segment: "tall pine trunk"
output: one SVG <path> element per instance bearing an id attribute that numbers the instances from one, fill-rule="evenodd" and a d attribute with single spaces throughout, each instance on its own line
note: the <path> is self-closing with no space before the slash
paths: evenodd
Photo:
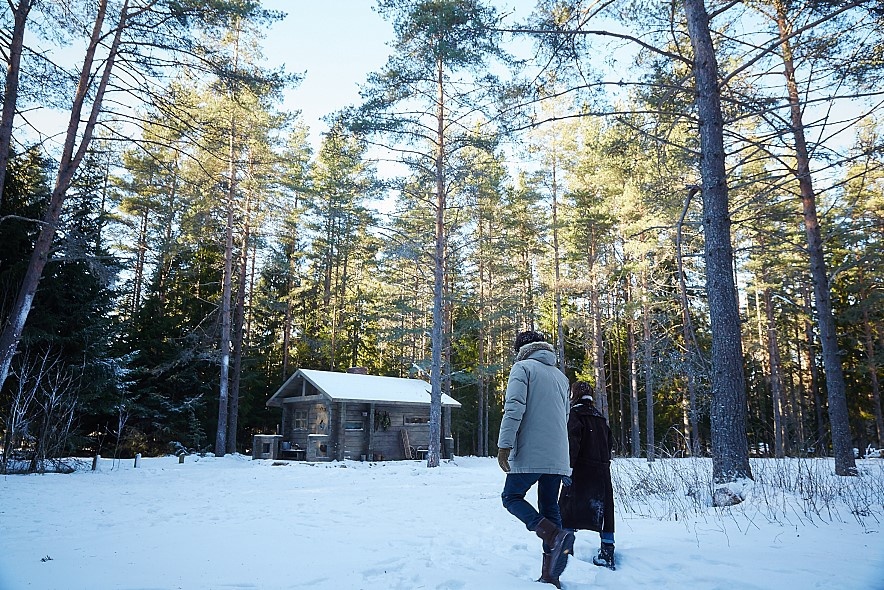
<path id="1" fill-rule="evenodd" d="M 431 340 L 431 397 L 427 467 L 439 467 L 440 461 L 442 373 L 442 349 L 444 344 L 443 329 L 444 325 L 443 308 L 445 238 L 445 228 L 444 224 L 446 200 L 444 167 L 445 163 L 445 120 L 443 63 L 441 57 L 437 62 L 437 120 L 435 170 L 436 192 L 433 306 Z"/>
<path id="2" fill-rule="evenodd" d="M 746 431 L 746 393 L 739 312 L 734 274 L 723 135 L 724 128 L 718 79 L 718 66 L 710 33 L 709 18 L 703 0 L 684 0 L 688 29 L 694 54 L 693 71 L 696 89 L 696 102 L 699 121 L 704 234 L 705 240 L 706 286 L 712 335 L 712 395 L 711 414 L 713 477 L 714 483 L 724 483 L 752 477 L 749 461 Z"/>
<path id="3" fill-rule="evenodd" d="M 230 382 L 231 301 L 232 293 L 233 215 L 235 184 L 235 166 L 233 158 L 233 133 L 231 133 L 230 146 L 230 184 L 227 201 L 227 208 L 224 263 L 220 309 L 221 330 L 220 339 L 220 366 L 219 405 L 215 446 L 215 456 L 224 456 L 227 448 L 227 438 Z"/>
<path id="4" fill-rule="evenodd" d="M 236 302 L 234 309 L 233 332 L 233 359 L 231 381 L 228 403 L 227 430 L 227 437 L 226 444 L 228 453 L 237 453 L 237 445 L 238 416 L 244 347 L 244 339 L 246 287 L 246 278 L 248 269 L 250 230 L 250 198 L 246 196 L 245 213 L 243 219 L 243 234 L 240 255 Z"/>
<path id="5" fill-rule="evenodd" d="M 849 424 L 846 389 L 839 352 L 826 265 L 810 168 L 810 158 L 805 137 L 801 104 L 797 84 L 790 40 L 790 29 L 782 2 L 776 0 L 777 22 L 780 31 L 785 75 L 790 105 L 791 129 L 794 138 L 797 169 L 795 173 L 799 183 L 814 293 L 814 301 L 816 309 L 827 389 L 829 414 L 836 474 L 844 476 L 857 475 Z"/>
<path id="6" fill-rule="evenodd" d="M 215 456 L 224 456 L 227 448 L 227 438 L 230 378 L 231 310 L 233 254 L 234 210 L 237 187 L 236 158 L 236 142 L 237 124 L 235 111 L 236 107 L 235 92 L 231 90 L 231 103 L 230 132 L 228 146 L 228 178 L 227 209 L 225 233 L 224 266 L 220 307 L 221 332 L 220 337 L 220 368 L 219 403 L 215 447 Z M 234 47 L 234 71 L 238 70 L 238 29 Z"/>
<path id="7" fill-rule="evenodd" d="M 487 393 L 486 367 L 489 365 L 486 348 L 487 330 L 485 308 L 485 256 L 481 249 L 484 245 L 484 230 L 485 222 L 481 203 L 478 208 L 477 239 L 480 250 L 478 258 L 478 275 L 479 290 L 478 313 L 478 329 L 477 348 L 478 364 L 477 435 L 476 455 L 481 457 L 488 456 L 488 450 L 486 446 L 487 437 L 484 430 Z"/>

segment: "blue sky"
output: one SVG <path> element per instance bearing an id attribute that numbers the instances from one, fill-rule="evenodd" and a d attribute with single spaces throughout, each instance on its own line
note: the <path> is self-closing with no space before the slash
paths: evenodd
<path id="1" fill-rule="evenodd" d="M 284 104 L 285 111 L 301 110 L 305 122 L 310 128 L 314 137 L 326 128 L 320 120 L 323 116 L 359 101 L 358 85 L 364 82 L 367 74 L 382 68 L 390 52 L 386 44 L 393 36 L 393 28 L 373 10 L 374 2 L 369 0 L 265 0 L 264 4 L 267 8 L 287 12 L 287 18 L 273 25 L 265 40 L 264 47 L 268 63 L 273 66 L 284 65 L 289 72 L 305 73 L 304 79 L 297 88 L 287 91 Z"/>
<path id="2" fill-rule="evenodd" d="M 270 66 L 284 65 L 289 72 L 307 73 L 298 87 L 287 91 L 284 106 L 287 111 L 300 110 L 315 142 L 326 127 L 321 121 L 321 117 L 359 101 L 359 84 L 363 84 L 368 73 L 379 70 L 386 62 L 391 49 L 387 45 L 393 38 L 393 27 L 374 10 L 375 0 L 264 0 L 264 7 L 288 13 L 285 19 L 273 25 L 264 42 L 264 52 Z M 534 0 L 505 0 L 491 3 L 500 11 L 511 11 L 510 5 L 519 5 L 519 15 L 527 16 L 535 4 Z"/>

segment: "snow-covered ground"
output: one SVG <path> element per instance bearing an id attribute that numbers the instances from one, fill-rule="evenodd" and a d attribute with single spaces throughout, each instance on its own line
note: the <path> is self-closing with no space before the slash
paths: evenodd
<path id="1" fill-rule="evenodd" d="M 502 508 L 499 495 L 505 478 L 493 458 L 459 458 L 430 470 L 421 462 L 277 463 L 240 456 L 189 458 L 181 465 L 176 457 L 144 459 L 136 470 L 131 459 L 119 462 L 103 459 L 97 472 L 1 477 L 0 482 L 0 589 L 80 590 L 129 589 L 420 589 L 539 590 L 540 541 Z M 618 570 L 611 571 L 593 566 L 589 560 L 599 541 L 596 533 L 578 532 L 575 553 L 561 579 L 567 590 L 623 589 L 884 589 L 884 508 L 881 504 L 884 460 L 859 460 L 864 482 L 878 481 L 847 500 L 832 497 L 833 487 L 794 493 L 756 485 L 741 505 L 723 510 L 707 507 L 708 491 L 678 489 L 693 484 L 660 461 L 651 466 L 640 460 L 615 460 L 618 494 L 635 494 L 618 500 L 616 539 Z M 753 464 L 757 480 L 783 479 L 757 459 Z M 818 464 L 824 473 L 831 472 L 831 462 L 804 460 L 804 468 Z M 709 460 L 696 460 L 688 465 L 702 476 Z M 812 501 L 823 508 L 818 515 L 807 508 Z M 857 502 L 871 506 L 857 511 Z M 672 488 L 659 494 L 654 487 Z"/>

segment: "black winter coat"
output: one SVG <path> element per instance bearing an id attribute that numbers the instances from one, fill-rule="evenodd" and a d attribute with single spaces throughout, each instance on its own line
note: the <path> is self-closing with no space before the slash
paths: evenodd
<path id="1" fill-rule="evenodd" d="M 614 507 L 610 465 L 614 442 L 612 434 L 606 420 L 590 402 L 584 399 L 572 405 L 568 425 L 572 484 L 562 488 L 559 501 L 563 528 L 584 529 L 602 532 L 614 532 Z"/>

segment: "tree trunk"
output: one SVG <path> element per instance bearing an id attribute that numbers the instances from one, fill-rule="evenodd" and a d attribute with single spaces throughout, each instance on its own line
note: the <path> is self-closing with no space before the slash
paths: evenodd
<path id="1" fill-rule="evenodd" d="M 237 453 L 237 445 L 238 414 L 244 343 L 245 306 L 246 292 L 246 280 L 248 268 L 250 232 L 250 198 L 246 196 L 245 213 L 243 219 L 243 234 L 240 254 L 239 275 L 233 325 L 233 360 L 231 384 L 228 401 L 227 434 L 226 447 L 228 453 Z"/>
<path id="2" fill-rule="evenodd" d="M 699 191 L 699 187 L 691 187 L 688 191 L 677 226 L 676 237 L 676 256 L 679 292 L 682 315 L 682 333 L 684 341 L 685 352 L 683 360 L 687 377 L 687 412 L 690 431 L 689 435 L 690 445 L 689 451 L 692 456 L 699 456 L 699 438 L 698 415 L 696 395 L 696 376 L 694 366 L 699 359 L 699 350 L 692 321 L 686 287 L 682 250 L 683 238 L 683 227 L 689 208 L 691 199 Z"/>
<path id="3" fill-rule="evenodd" d="M 868 310 L 865 306 L 863 312 L 863 318 L 866 356 L 870 378 L 871 386 L 871 397 L 877 432 L 877 448 L 884 449 L 884 416 L 882 416 L 882 411 L 880 393 L 880 386 L 878 378 L 878 367 L 875 358 L 875 347 Z"/>
<path id="4" fill-rule="evenodd" d="M 655 432 L 654 409 L 654 386 L 650 316 L 650 311 L 648 303 L 647 278 L 647 270 L 643 270 L 642 275 L 642 285 L 643 289 L 642 304 L 643 350 L 644 383 L 646 403 L 646 454 L 648 462 L 653 462 L 655 458 Z"/>
<path id="5" fill-rule="evenodd" d="M 102 31 L 107 9 L 107 0 L 101 0 L 80 74 L 55 182 L 36 243 L 14 304 L 9 313 L 9 319 L 0 336 L 0 391 L 4 385 L 45 266 L 48 259 L 67 191 L 77 170 L 91 143 L 101 106 L 118 51 L 122 32 L 126 25 L 128 6 L 128 0 L 123 3 L 118 24 L 104 60 L 98 84 L 94 90 L 89 90 L 95 77 L 91 71 L 97 48 L 104 39 Z M 93 97 L 92 107 L 86 124 L 81 133 L 79 126 L 85 102 L 88 95 Z M 74 148 L 79 137 L 79 145 Z"/>
<path id="6" fill-rule="evenodd" d="M 746 434 L 746 390 L 743 363 L 740 321 L 734 275 L 723 136 L 723 122 L 718 81 L 718 68 L 709 27 L 709 18 L 703 0 L 684 0 L 688 29 L 694 53 L 693 73 L 696 85 L 696 98 L 700 127 L 701 172 L 703 204 L 703 223 L 705 238 L 706 287 L 712 335 L 712 401 L 710 414 L 712 431 L 713 479 L 716 484 L 752 477 L 748 457 L 748 446 Z"/>
<path id="7" fill-rule="evenodd" d="M 129 311 L 132 318 L 140 310 L 141 295 L 143 283 L 143 274 L 145 263 L 147 248 L 147 235 L 148 221 L 150 212 L 149 208 L 145 206 L 141 210 L 135 268 L 133 280 L 133 288 L 132 299 Z"/>
<path id="8" fill-rule="evenodd" d="M 820 390 L 820 383 L 819 372 L 816 360 L 815 345 L 815 334 L 811 320 L 812 316 L 811 296 L 806 285 L 804 291 L 804 331 L 805 335 L 804 352 L 810 378 L 809 388 L 813 396 L 814 402 L 817 431 L 816 454 L 825 455 L 828 447 L 827 430 L 825 426 L 823 407 L 823 400 Z"/>
<path id="9" fill-rule="evenodd" d="M 477 240 L 480 250 L 478 258 L 478 277 L 479 289 L 478 312 L 478 332 L 477 345 L 478 367 L 477 432 L 477 440 L 476 455 L 482 457 L 488 456 L 488 450 L 485 446 L 486 437 L 484 433 L 485 415 L 485 409 L 487 394 L 486 367 L 490 364 L 486 356 L 486 345 L 487 329 L 485 317 L 485 256 L 481 249 L 485 244 L 484 237 L 484 230 L 485 222 L 481 204 L 478 209 Z"/>
<path id="10" fill-rule="evenodd" d="M 171 269 L 174 259 L 172 254 L 173 242 L 172 230 L 175 217 L 177 190 L 179 176 L 179 169 L 178 155 L 176 154 L 174 164 L 172 168 L 173 173 L 172 182 L 168 196 L 167 206 L 165 211 L 163 243 L 158 261 L 159 272 L 157 292 L 158 297 L 161 304 L 165 306 L 167 279 L 171 273 Z"/>
<path id="11" fill-rule="evenodd" d="M 804 133 L 801 104 L 796 79 L 789 36 L 790 32 L 782 2 L 776 0 L 777 22 L 781 37 L 781 43 L 791 114 L 791 129 L 795 140 L 796 172 L 801 195 L 814 292 L 828 396 L 828 404 L 836 475 L 849 476 L 858 474 L 853 453 L 846 396 L 846 389 L 840 357 L 831 300 L 829 284 L 810 168 L 810 158 Z"/>
<path id="12" fill-rule="evenodd" d="M 229 399 L 231 320 L 234 212 L 237 184 L 236 161 L 236 142 L 237 124 L 235 112 L 235 91 L 231 91 L 231 108 L 234 109 L 230 121 L 230 132 L 228 148 L 228 186 L 226 228 L 221 302 L 220 306 L 221 322 L 220 348 L 221 352 L 220 366 L 219 405 L 215 449 L 215 456 L 224 456 L 227 448 L 228 411 Z M 234 45 L 233 70 L 238 70 L 238 29 Z"/>
<path id="13" fill-rule="evenodd" d="M 286 289 L 284 300 L 286 305 L 283 326 L 282 374 L 282 381 L 287 380 L 290 375 L 289 366 L 289 359 L 294 318 L 294 300 L 293 293 L 295 286 L 295 272 L 296 268 L 295 259 L 295 246 L 298 238 L 294 234 L 291 236 L 292 242 L 291 252 L 288 253 L 287 266 Z"/>
<path id="14" fill-rule="evenodd" d="M 785 458 L 785 443 L 783 417 L 784 411 L 784 391 L 780 356 L 776 328 L 776 324 L 770 287 L 766 287 L 763 294 L 763 298 L 765 309 L 766 322 L 768 359 L 774 427 L 774 451 L 777 458 Z M 767 282 L 766 276 L 762 281 Z"/>
<path id="15" fill-rule="evenodd" d="M 640 439 L 639 416 L 638 389 L 638 374 L 637 353 L 635 339 L 635 321 L 631 309 L 628 324 L 628 342 L 629 350 L 631 409 L 631 445 L 633 457 L 640 457 Z M 628 298 L 630 302 L 634 301 L 631 287 L 629 287 Z"/>
<path id="16" fill-rule="evenodd" d="M 452 391 L 451 358 L 451 335 L 453 331 L 453 321 L 451 301 L 452 283 L 453 279 L 448 268 L 448 251 L 446 238 L 443 259 L 443 301 L 442 312 L 443 321 L 442 344 L 442 370 L 441 375 L 442 379 L 441 388 L 442 393 L 450 396 Z M 444 439 L 447 435 L 444 414 L 440 402 L 440 423 L 439 434 L 440 456 L 444 456 Z"/>
<path id="17" fill-rule="evenodd" d="M 14 118 L 17 103 L 20 73 L 20 64 L 28 15 L 34 3 L 34 0 L 20 0 L 13 10 L 13 29 L 9 38 L 7 61 L 7 70 L 4 89 L 5 89 L 2 112 L 0 116 L 0 211 L 3 207 L 3 195 L 7 168 L 10 155 L 10 149 Z"/>
<path id="18" fill-rule="evenodd" d="M 593 342 L 593 352 L 596 384 L 594 394 L 595 392 L 596 403 L 606 420 L 609 420 L 609 405 L 607 393 L 607 377 L 605 367 L 605 361 L 602 318 L 602 313 L 599 307 L 599 295 L 597 290 L 593 284 L 590 295 L 592 310 Z"/>
<path id="19" fill-rule="evenodd" d="M 433 295 L 433 322 L 431 336 L 432 357 L 431 362 L 431 397 L 427 467 L 438 467 L 440 462 L 441 411 L 442 379 L 442 348 L 444 344 L 443 331 L 443 305 L 445 234 L 444 217 L 446 202 L 444 167 L 445 163 L 445 124 L 443 62 L 440 58 L 437 62 L 437 122 L 435 170 L 436 190 L 435 218 L 434 284 Z"/>
<path id="20" fill-rule="evenodd" d="M 794 356 L 790 351 L 790 355 L 794 360 L 793 367 L 793 371 L 790 377 L 793 384 L 793 397 L 797 414 L 796 418 L 797 432 L 797 437 L 799 442 L 798 455 L 806 454 L 808 446 L 807 434 L 805 429 L 806 389 L 803 366 L 801 335 L 797 314 L 793 316 L 795 321 L 793 322 L 794 334 L 793 341 L 794 347 Z"/>
<path id="21" fill-rule="evenodd" d="M 558 209 L 556 154 L 553 154 L 552 169 L 552 221 L 553 243 L 554 283 L 555 320 L 556 338 L 556 354 L 560 371 L 565 372 L 564 336 L 561 303 L 560 276 L 560 256 L 558 230 Z"/>
<path id="22" fill-rule="evenodd" d="M 232 274 L 233 242 L 233 214 L 235 187 L 235 166 L 233 148 L 233 127 L 230 142 L 230 184 L 228 196 L 224 264 L 224 272 L 222 282 L 222 292 L 220 305 L 221 323 L 220 348 L 221 353 L 220 366 L 219 405 L 215 449 L 215 456 L 224 456 L 227 446 L 228 411 L 229 406 L 231 318 Z"/>
<path id="23" fill-rule="evenodd" d="M 626 449 L 626 424 L 625 401 L 623 378 L 624 367 L 623 366 L 623 345 L 622 334 L 619 324 L 619 314 L 615 311 L 615 317 L 618 325 L 616 329 L 617 338 L 616 339 L 616 352 L 617 382 L 619 409 L 619 453 L 625 453 Z"/>
<path id="24" fill-rule="evenodd" d="M 253 244 L 251 249 L 249 278 L 248 295 L 248 305 L 246 305 L 247 314 L 245 320 L 245 332 L 243 341 L 243 345 L 248 348 L 251 342 L 250 338 L 252 333 L 251 326 L 253 311 L 252 300 L 254 291 L 257 251 L 257 244 Z"/>

